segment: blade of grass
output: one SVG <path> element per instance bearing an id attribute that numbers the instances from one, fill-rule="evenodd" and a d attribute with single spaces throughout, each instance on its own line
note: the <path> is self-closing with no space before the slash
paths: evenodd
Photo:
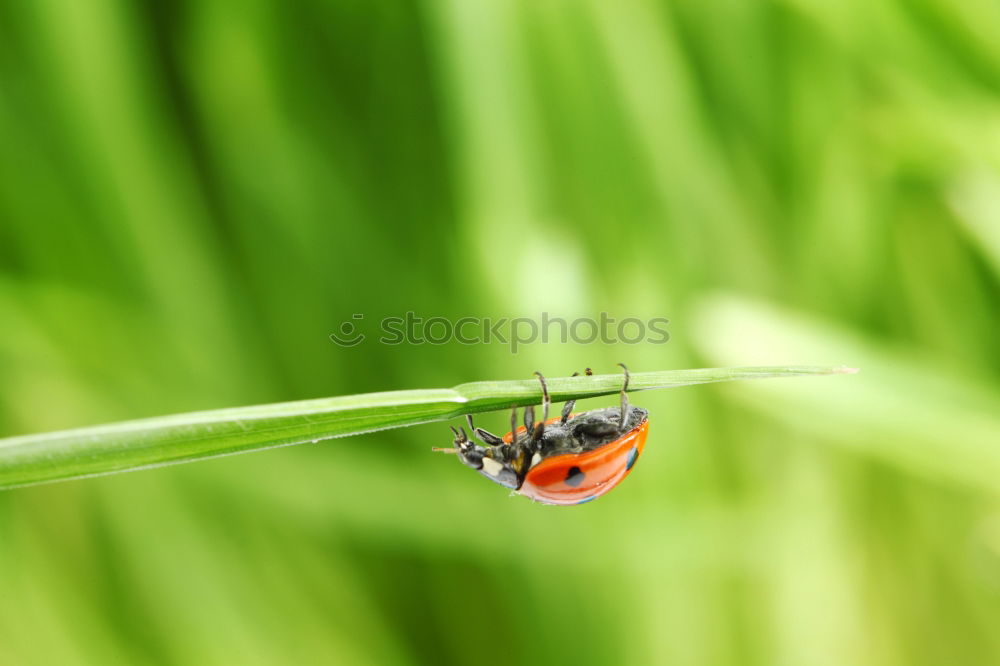
<path id="1" fill-rule="evenodd" d="M 454 418 L 467 414 L 492 411 L 539 403 L 541 392 L 536 380 L 466 382 L 453 388 L 383 392 L 188 413 L 49 433 L 0 439 L 0 489 L 51 481 L 70 479 L 159 466 L 198 459 L 321 440 Z M 810 366 L 697 369 L 639 373 L 631 374 L 630 391 L 675 387 L 732 380 L 849 373 L 852 369 Z M 613 394 L 619 392 L 623 377 L 618 374 L 546 379 L 554 402 Z"/>

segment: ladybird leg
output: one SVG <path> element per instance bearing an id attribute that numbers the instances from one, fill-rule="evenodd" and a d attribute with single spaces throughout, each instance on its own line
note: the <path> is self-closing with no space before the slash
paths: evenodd
<path id="1" fill-rule="evenodd" d="M 490 432 L 474 426 L 472 415 L 467 415 L 467 422 L 471 431 L 475 437 L 485 444 L 493 446 L 503 445 L 506 443 L 499 437 Z"/>
<path id="2" fill-rule="evenodd" d="M 621 392 L 621 411 L 619 423 L 619 431 L 624 431 L 629 409 L 629 404 L 627 396 L 627 391 L 629 384 L 629 372 L 626 366 L 622 363 L 617 364 L 624 369 L 624 383 Z"/>
<path id="3" fill-rule="evenodd" d="M 534 407 L 529 405 L 524 410 L 524 417 L 523 422 L 525 430 L 525 437 L 530 436 L 534 429 Z"/>
<path id="4" fill-rule="evenodd" d="M 570 400 L 565 403 L 561 415 L 560 424 L 565 425 L 568 420 L 576 401 L 574 400 Z M 592 375 L 590 368 L 586 368 L 586 375 Z M 579 376 L 580 372 L 573 372 L 572 377 Z"/>
<path id="5" fill-rule="evenodd" d="M 571 413 L 575 405 L 575 400 L 572 400 L 565 403 L 562 411 L 560 420 L 560 424 L 565 425 L 568 420 Z"/>
<path id="6" fill-rule="evenodd" d="M 534 444 L 540 441 L 544 433 L 545 425 L 548 420 L 549 409 L 551 401 L 545 380 L 542 374 L 536 371 L 534 374 L 539 378 L 543 394 L 542 410 L 543 410 L 542 420 L 532 430 L 531 440 Z"/>
<path id="7" fill-rule="evenodd" d="M 513 406 L 511 414 L 511 440 L 510 444 L 515 444 L 517 441 L 517 407 Z"/>

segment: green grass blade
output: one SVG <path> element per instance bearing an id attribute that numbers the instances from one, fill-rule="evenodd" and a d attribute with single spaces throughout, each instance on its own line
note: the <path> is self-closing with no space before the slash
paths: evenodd
<path id="1" fill-rule="evenodd" d="M 466 414 L 493 411 L 540 403 L 540 388 L 537 380 L 467 382 L 451 389 L 394 391 L 196 412 L 41 434 L 0 439 L 0 489 L 10 487 L 126 471 L 293 444 L 316 442 L 326 439 L 455 418 Z M 698 369 L 637 373 L 631 375 L 630 391 L 636 391 L 744 379 L 851 373 L 847 368 L 805 366 Z M 622 376 L 618 374 L 546 379 L 554 402 L 614 394 L 621 389 Z"/>

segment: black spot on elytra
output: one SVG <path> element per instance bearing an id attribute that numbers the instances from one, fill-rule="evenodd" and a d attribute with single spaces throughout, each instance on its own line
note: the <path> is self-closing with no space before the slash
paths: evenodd
<path id="1" fill-rule="evenodd" d="M 568 471 L 565 481 L 568 486 L 576 487 L 580 485 L 584 479 L 585 475 L 579 467 L 573 466 Z"/>

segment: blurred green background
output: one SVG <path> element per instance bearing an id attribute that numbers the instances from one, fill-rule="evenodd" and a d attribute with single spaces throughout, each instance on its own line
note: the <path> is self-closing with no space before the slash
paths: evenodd
<path id="1" fill-rule="evenodd" d="M 148 3 L 37 1 L 0 3 L 0 436 L 192 410 L 369 391 L 450 386 L 466 381 L 566 375 L 587 365 L 608 373 L 622 360 L 635 371 L 765 363 L 850 364 L 863 368 L 858 376 L 765 381 L 634 394 L 654 415 L 647 452 L 627 482 L 599 502 L 562 510 L 515 498 L 429 448 L 451 440 L 442 424 L 0 494 L 0 664 L 358 664 L 477 663 L 891 665 L 1000 663 L 1000 45 L 1000 5 L 982 0 L 651 2 L 318 0 Z M 411 311 L 423 316 L 669 317 L 667 345 L 533 344 L 513 355 L 506 345 L 334 345 L 327 336 L 358 312 L 369 335 L 377 320 Z M 507 415 L 495 413 L 480 423 L 501 431 Z"/>

